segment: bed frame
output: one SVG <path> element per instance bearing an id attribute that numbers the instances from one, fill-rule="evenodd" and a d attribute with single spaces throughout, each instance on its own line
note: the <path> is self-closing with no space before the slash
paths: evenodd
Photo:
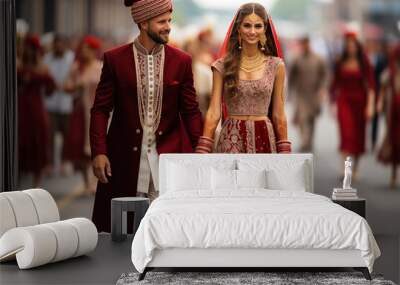
<path id="1" fill-rule="evenodd" d="M 288 271 L 298 268 L 304 269 L 327 268 L 325 269 L 344 268 L 353 268 L 354 270 L 361 271 L 367 280 L 371 280 L 371 276 L 359 250 L 340 250 L 318 249 L 252 249 L 228 248 L 218 249 L 212 248 L 208 249 L 186 248 L 172 248 L 168 249 L 157 249 L 154 253 L 153 259 L 139 276 L 139 280 L 143 280 L 147 272 L 156 269 L 167 268 L 196 269 L 201 268 L 209 270 L 224 268 L 236 271 L 251 271 L 255 269 L 273 269 L 283 268 Z M 164 154 L 160 156 L 160 195 L 166 191 L 163 187 L 167 178 L 168 161 L 189 158 L 192 160 L 207 161 L 208 165 L 214 159 L 236 159 L 253 157 L 258 159 L 262 158 L 271 161 L 284 159 L 288 159 L 292 161 L 307 161 L 309 170 L 307 176 L 309 182 L 306 192 L 313 192 L 314 188 L 313 181 L 313 158 L 312 154 L 237 154 L 202 154 L 198 155 L 194 154 Z"/>
<path id="2" fill-rule="evenodd" d="M 359 250 L 330 250 L 308 249 L 239 249 L 235 248 L 229 249 L 193 249 L 171 248 L 173 249 L 156 250 L 152 260 L 140 275 L 138 280 L 143 280 L 147 272 L 157 268 L 204 269 L 208 271 L 213 271 L 213 268 L 217 269 L 224 268 L 234 269 L 234 271 L 251 271 L 255 269 L 269 269 L 273 268 L 280 269 L 284 268 L 286 272 L 291 269 L 300 268 L 305 271 L 308 268 L 313 269 L 317 268 L 322 271 L 321 269 L 350 268 L 362 272 L 367 281 L 372 279 Z"/>

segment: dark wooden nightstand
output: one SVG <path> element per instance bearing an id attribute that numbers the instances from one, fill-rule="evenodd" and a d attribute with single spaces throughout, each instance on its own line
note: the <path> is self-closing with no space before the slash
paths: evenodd
<path id="1" fill-rule="evenodd" d="M 347 209 L 352 211 L 356 213 L 364 218 L 366 218 L 366 199 L 362 198 L 357 198 L 359 199 L 349 200 L 342 200 L 332 199 L 333 202 L 338 204 Z"/>

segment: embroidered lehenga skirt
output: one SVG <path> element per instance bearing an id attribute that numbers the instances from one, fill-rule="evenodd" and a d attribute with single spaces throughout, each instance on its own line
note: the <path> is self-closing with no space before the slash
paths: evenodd
<path id="1" fill-rule="evenodd" d="M 257 121 L 247 120 L 241 120 L 229 118 L 223 123 L 216 148 L 216 153 L 276 153 L 276 141 L 273 127 L 270 120 L 261 120 Z"/>

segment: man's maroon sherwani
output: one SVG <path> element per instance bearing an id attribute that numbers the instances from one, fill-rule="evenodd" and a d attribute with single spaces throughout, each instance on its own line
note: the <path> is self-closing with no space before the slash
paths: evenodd
<path id="1" fill-rule="evenodd" d="M 111 164 L 112 174 L 107 184 L 98 183 L 93 214 L 93 220 L 97 227 L 98 231 L 110 232 L 110 204 L 112 198 L 117 197 L 136 196 L 143 130 L 139 118 L 135 64 L 132 43 L 109 51 L 104 54 L 104 62 L 101 78 L 96 91 L 96 95 L 93 107 L 91 111 L 90 137 L 92 157 L 101 154 L 107 155 Z M 202 133 L 202 118 L 199 109 L 193 84 L 192 66 L 190 56 L 183 52 L 171 46 L 165 45 L 165 57 L 163 77 L 163 94 L 161 120 L 156 133 L 156 146 L 158 154 L 167 153 L 191 153 L 196 145 L 199 137 Z M 112 111 L 112 118 L 111 123 L 107 132 L 109 116 Z"/>

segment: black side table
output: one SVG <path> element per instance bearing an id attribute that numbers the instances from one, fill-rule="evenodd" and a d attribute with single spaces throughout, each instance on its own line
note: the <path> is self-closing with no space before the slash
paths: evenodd
<path id="1" fill-rule="evenodd" d="M 134 212 L 134 217 L 133 234 L 135 234 L 142 218 L 143 218 L 149 206 L 149 199 L 141 197 L 122 197 L 120 198 L 113 198 L 111 202 L 111 237 L 113 241 L 124 241 L 127 236 L 127 212 Z"/>
<path id="2" fill-rule="evenodd" d="M 358 199 L 348 200 L 344 200 L 332 199 L 333 202 L 338 204 L 347 209 L 356 213 L 364 218 L 366 218 L 366 199 L 362 198 L 356 198 Z"/>

